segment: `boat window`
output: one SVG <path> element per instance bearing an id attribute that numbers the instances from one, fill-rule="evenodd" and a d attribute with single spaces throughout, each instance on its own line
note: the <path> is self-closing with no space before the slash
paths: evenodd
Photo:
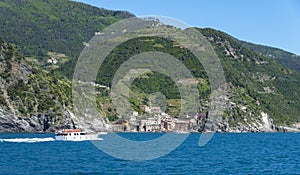
<path id="1" fill-rule="evenodd" d="M 65 133 L 58 133 L 57 136 L 67 136 L 67 134 Z"/>
<path id="2" fill-rule="evenodd" d="M 86 133 L 80 133 L 80 135 L 86 135 Z"/>

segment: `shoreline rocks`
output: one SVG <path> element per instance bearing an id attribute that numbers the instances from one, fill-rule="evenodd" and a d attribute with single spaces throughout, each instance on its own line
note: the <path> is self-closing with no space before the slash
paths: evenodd
<path id="1" fill-rule="evenodd" d="M 55 130 L 71 128 L 76 128 L 77 125 L 71 118 L 72 113 L 66 111 L 65 116 L 59 119 L 53 117 L 46 114 L 39 114 L 32 116 L 28 117 L 24 117 L 15 115 L 10 112 L 0 108 L 0 133 L 25 133 L 23 132 L 32 133 L 50 133 L 55 132 Z M 285 126 L 278 126 L 274 124 L 272 120 L 265 116 L 264 120 L 261 121 L 265 122 L 267 121 L 270 123 L 259 123 L 258 126 L 251 124 L 241 124 L 235 127 L 231 127 L 227 121 L 221 121 L 217 119 L 212 120 L 208 120 L 205 124 L 204 129 L 200 132 L 208 132 L 231 133 L 238 133 L 267 132 L 271 133 L 282 132 L 300 132 L 299 128 L 293 128 Z"/>
<path id="2" fill-rule="evenodd" d="M 63 117 L 63 120 L 59 121 L 55 118 L 46 114 L 38 114 L 33 116 L 27 117 L 19 116 L 15 115 L 8 111 L 6 111 L 1 108 L 0 109 L 0 133 L 7 132 L 21 132 L 38 133 L 49 132 L 53 132 L 56 130 L 63 128 L 74 128 L 74 123 L 68 115 L 66 112 L 64 119 Z"/>

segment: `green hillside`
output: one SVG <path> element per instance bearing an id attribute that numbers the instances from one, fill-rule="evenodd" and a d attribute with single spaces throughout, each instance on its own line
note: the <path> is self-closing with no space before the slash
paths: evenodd
<path id="1" fill-rule="evenodd" d="M 2 42 L 1 74 L 1 91 L 0 98 L 1 106 L 18 114 L 27 115 L 38 113 L 47 113 L 54 115 L 61 116 L 66 108 L 70 108 L 71 99 L 70 82 L 63 77 L 72 78 L 77 58 L 84 46 L 84 42 L 88 42 L 93 37 L 95 32 L 121 19 L 127 18 L 134 15 L 127 12 L 111 11 L 76 2 L 61 0 L 1 0 L 0 5 L 0 13 L 2 17 L 0 21 L 0 33 L 6 41 L 13 43 L 12 45 Z M 262 112 L 266 113 L 272 118 L 276 124 L 289 125 L 299 120 L 300 114 L 300 103 L 299 99 L 300 89 L 299 57 L 281 50 L 239 41 L 225 33 L 212 29 L 198 29 L 212 45 L 220 59 L 224 69 L 229 91 L 227 95 L 228 108 L 223 116 L 232 126 L 236 125 L 260 121 Z M 207 101 L 210 94 L 209 81 L 203 67 L 199 62 L 187 49 L 180 47 L 178 43 L 155 37 L 144 37 L 127 41 L 114 49 L 108 56 L 100 68 L 96 83 L 110 87 L 114 75 L 123 62 L 132 56 L 146 51 L 159 51 L 167 53 L 179 59 L 191 72 L 198 81 L 199 94 L 201 98 L 201 112 L 206 112 L 208 103 Z M 156 92 L 160 92 L 164 94 L 168 103 L 166 111 L 175 117 L 178 113 L 180 104 L 180 94 L 172 79 L 157 72 L 152 72 L 139 77 L 131 85 L 131 92 L 129 100 L 135 110 L 141 112 L 139 106 L 148 102 L 150 95 Z M 98 88 L 97 101 L 100 112 L 112 121 L 118 119 L 116 112 L 112 105 L 109 89 Z M 59 60 L 59 64 L 55 65 L 47 62 L 49 58 Z M 30 63 L 14 51 L 13 46 L 22 54 L 26 56 Z M 46 72 L 34 66 L 35 64 L 40 65 Z M 48 71 L 50 67 L 56 71 Z"/>
<path id="2" fill-rule="evenodd" d="M 269 57 L 251 50 L 244 46 L 236 39 L 222 32 L 212 29 L 198 29 L 207 39 L 211 43 L 222 63 L 227 81 L 230 85 L 229 103 L 231 102 L 237 105 L 237 107 L 231 108 L 226 113 L 228 119 L 232 124 L 243 123 L 245 118 L 249 121 L 260 120 L 261 111 L 267 113 L 273 118 L 276 123 L 288 125 L 298 120 L 300 115 L 300 102 L 297 97 L 300 93 L 300 74 L 280 64 L 273 59 Z M 192 54 L 188 50 L 179 47 L 177 43 L 171 42 L 164 39 L 147 37 L 148 38 L 140 38 L 128 41 L 115 48 L 102 64 L 98 75 L 97 82 L 104 85 L 109 86 L 116 71 L 126 60 L 132 56 L 140 53 L 154 50 L 169 53 L 183 62 L 188 69 L 192 72 L 193 76 L 200 79 L 202 83 L 198 84 L 201 101 L 206 101 L 210 92 L 207 76 L 202 66 Z M 180 99 L 180 95 L 173 81 L 169 78 L 155 72 L 136 79 L 131 86 L 134 93 L 140 95 L 132 95 L 131 102 L 137 111 L 139 106 L 146 102 L 149 95 L 156 92 L 162 92 L 167 98 L 169 107 L 166 111 L 170 111 L 174 115 L 178 114 L 180 103 L 175 103 L 175 106 L 171 103 Z M 248 109 L 244 112 L 242 108 Z M 204 103 L 200 105 L 208 105 Z"/>
<path id="3" fill-rule="evenodd" d="M 273 59 L 269 57 L 253 51 L 243 46 L 239 41 L 225 33 L 211 29 L 200 29 L 201 33 L 210 41 L 219 57 L 221 60 L 226 76 L 227 81 L 234 85 L 234 94 L 235 92 L 237 102 L 244 104 L 249 106 L 252 112 L 259 110 L 267 112 L 277 123 L 286 124 L 299 119 L 300 113 L 299 106 L 300 108 L 300 102 L 297 97 L 300 93 L 300 74 L 280 64 Z M 254 104 L 257 100 L 261 103 L 259 106 Z M 240 113 L 241 117 L 244 113 Z M 240 112 L 236 111 L 237 115 Z"/>
<path id="4" fill-rule="evenodd" d="M 83 42 L 87 42 L 91 39 L 95 32 L 99 31 L 108 25 L 121 19 L 127 18 L 133 15 L 126 12 L 105 10 L 81 3 L 65 0 L 1 0 L 0 3 L 0 34 L 8 43 L 13 43 L 18 52 L 27 57 L 33 57 L 43 63 L 45 63 L 49 56 L 48 52 L 53 52 L 65 55 L 74 59 L 76 59 L 84 46 Z"/>
<path id="5" fill-rule="evenodd" d="M 249 49 L 267 56 L 275 60 L 281 64 L 289 68 L 298 72 L 300 72 L 300 56 L 297 55 L 280 49 L 267 46 L 259 45 L 243 41 L 241 41 L 241 44 L 245 47 L 249 48 Z"/>

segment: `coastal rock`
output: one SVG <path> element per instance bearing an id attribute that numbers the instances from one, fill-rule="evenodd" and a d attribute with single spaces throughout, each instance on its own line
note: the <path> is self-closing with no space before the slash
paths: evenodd
<path id="1" fill-rule="evenodd" d="M 1 108 L 0 109 L 0 132 L 52 132 L 59 129 L 66 128 L 73 128 L 75 127 L 74 123 L 68 115 L 68 113 L 67 112 L 64 118 L 59 120 L 55 118 L 48 115 L 42 114 L 34 115 L 36 116 L 24 117 L 15 115 L 10 112 L 6 111 Z"/>
<path id="2" fill-rule="evenodd" d="M 0 109 L 0 132 L 35 132 L 54 132 L 61 129 L 80 128 L 86 130 L 84 131 L 93 132 L 100 131 L 109 130 L 109 125 L 106 124 L 106 121 L 98 119 L 90 120 L 81 120 L 75 119 L 74 115 L 69 111 L 65 111 L 64 117 L 55 117 L 45 114 L 39 114 L 27 117 L 15 115 L 12 113 L 1 108 Z"/>
<path id="3" fill-rule="evenodd" d="M 299 132 L 299 130 L 295 128 L 292 128 L 280 126 L 276 126 L 273 122 L 273 120 L 269 117 L 267 113 L 261 112 L 261 119 L 256 121 L 252 123 L 246 121 L 245 123 L 239 123 L 238 122 L 236 126 L 230 126 L 230 125 L 226 119 L 227 118 L 220 118 L 216 117 L 214 118 L 208 118 L 204 125 L 199 127 L 204 129 L 198 131 L 209 132 L 216 132 L 214 131 L 221 132 L 234 132 L 238 133 L 243 132 Z"/>

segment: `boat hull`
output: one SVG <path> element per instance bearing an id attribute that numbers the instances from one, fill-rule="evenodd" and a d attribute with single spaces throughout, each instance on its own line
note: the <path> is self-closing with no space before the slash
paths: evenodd
<path id="1" fill-rule="evenodd" d="M 91 135 L 87 135 L 71 136 L 73 135 L 69 136 L 68 135 L 66 136 L 55 136 L 55 140 L 62 141 L 81 141 L 96 140 L 103 140 L 103 139 L 98 137 L 98 135 L 89 134 Z"/>

